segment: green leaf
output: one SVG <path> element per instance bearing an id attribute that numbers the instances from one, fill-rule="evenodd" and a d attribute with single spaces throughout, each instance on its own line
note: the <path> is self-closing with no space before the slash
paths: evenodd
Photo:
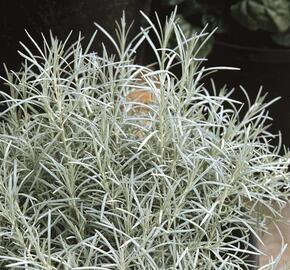
<path id="1" fill-rule="evenodd" d="M 280 33 L 276 33 L 271 35 L 271 39 L 277 44 L 285 47 L 290 47 L 290 27 L 287 31 Z"/>
<path id="2" fill-rule="evenodd" d="M 282 32 L 287 30 L 290 25 L 290 15 L 289 4 L 288 0 L 245 0 L 237 3 L 231 6 L 231 13 L 234 19 L 235 19 L 244 26 L 251 30 L 262 30 L 274 32 Z"/>
<path id="3" fill-rule="evenodd" d="M 185 0 L 163 0 L 162 3 L 168 5 L 174 5 L 172 6 L 177 5 L 183 2 Z"/>

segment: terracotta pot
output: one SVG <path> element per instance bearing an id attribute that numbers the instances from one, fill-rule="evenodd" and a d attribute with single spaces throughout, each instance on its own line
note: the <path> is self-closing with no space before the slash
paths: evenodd
<path id="1" fill-rule="evenodd" d="M 269 233 L 260 233 L 260 236 L 264 244 L 258 243 L 259 247 L 265 254 L 264 256 L 260 256 L 259 261 L 259 266 L 261 267 L 270 262 L 272 258 L 274 258 L 280 254 L 282 246 L 282 242 L 281 233 L 284 239 L 284 244 L 288 244 L 278 264 L 275 269 L 290 269 L 290 209 L 290 204 L 288 203 L 283 209 L 281 219 L 277 220 L 275 225 L 271 220 L 272 214 L 269 210 L 264 207 L 265 214 L 269 217 L 267 224 L 268 229 Z"/>

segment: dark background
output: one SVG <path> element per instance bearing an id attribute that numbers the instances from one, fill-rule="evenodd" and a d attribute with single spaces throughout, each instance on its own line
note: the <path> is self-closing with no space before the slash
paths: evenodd
<path id="1" fill-rule="evenodd" d="M 1 12 L 0 21 L 0 42 L 1 46 L 0 55 L 0 61 L 1 65 L 0 72 L 3 76 L 3 67 L 2 62 L 6 63 L 9 69 L 18 70 L 20 66 L 20 57 L 16 50 L 22 49 L 18 41 L 22 41 L 29 48 L 33 47 L 24 30 L 25 28 L 29 33 L 38 43 L 42 43 L 41 32 L 49 39 L 49 30 L 61 40 L 65 39 L 72 29 L 73 33 L 70 39 L 72 42 L 77 40 L 79 30 L 85 38 L 84 44 L 88 41 L 96 29 L 94 22 L 96 22 L 103 26 L 109 32 L 114 35 L 115 20 L 120 21 L 123 11 L 126 10 L 126 19 L 128 23 L 134 21 L 134 25 L 131 32 L 131 36 L 135 35 L 139 30 L 140 26 L 144 24 L 144 19 L 140 14 L 139 10 L 143 10 L 148 15 L 150 11 L 151 0 L 108 0 L 106 1 L 100 0 L 6 0 L 0 0 L 0 7 Z M 92 51 L 100 51 L 102 42 L 104 42 L 109 51 L 113 51 L 112 47 L 106 38 L 99 32 L 92 47 Z"/>

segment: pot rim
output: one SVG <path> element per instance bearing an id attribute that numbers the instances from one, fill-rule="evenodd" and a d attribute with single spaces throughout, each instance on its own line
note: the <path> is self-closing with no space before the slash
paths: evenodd
<path id="1" fill-rule="evenodd" d="M 215 41 L 215 45 L 221 48 L 224 47 L 227 52 L 227 53 L 236 55 L 233 57 L 243 62 L 248 61 L 267 63 L 290 63 L 290 48 L 282 49 L 276 49 L 270 48 L 272 49 L 264 48 L 248 47 L 234 44 L 222 41 L 216 39 Z"/>

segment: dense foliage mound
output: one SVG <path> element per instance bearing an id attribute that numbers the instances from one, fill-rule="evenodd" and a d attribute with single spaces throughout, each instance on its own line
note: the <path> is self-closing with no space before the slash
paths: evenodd
<path id="1" fill-rule="evenodd" d="M 172 15 L 167 22 L 164 30 L 155 27 L 145 15 L 149 26 L 130 42 L 126 40 L 127 34 L 124 18 L 117 28 L 117 42 L 110 38 L 116 49 L 116 56 L 109 56 L 104 47 L 103 54 L 89 53 L 89 48 L 82 48 L 81 38 L 71 46 L 52 37 L 41 45 L 31 39 L 38 54 L 33 53 L 23 44 L 23 66 L 20 72 L 8 72 L 5 81 L 9 88 L 9 93 L 2 91 L 4 110 L 0 113 L 0 268 L 23 269 L 99 269 L 156 269 L 240 269 L 250 264 L 245 258 L 252 252 L 260 253 L 249 242 L 250 234 L 256 235 L 257 224 L 265 229 L 264 216 L 260 216 L 257 223 L 256 211 L 262 205 L 272 210 L 271 201 L 283 207 L 285 194 L 282 189 L 286 183 L 288 158 L 279 155 L 280 148 L 271 146 L 274 136 L 267 131 L 267 106 L 259 96 L 243 116 L 239 113 L 242 105 L 230 98 L 230 94 L 224 90 L 216 90 L 213 83 L 209 90 L 200 81 L 216 68 L 202 68 L 203 59 L 196 58 L 201 47 L 199 38 L 207 35 L 204 31 L 187 40 Z M 153 68 L 134 64 L 137 48 L 146 40 L 156 55 L 157 62 Z M 133 91 L 147 94 L 148 100 L 127 98 Z M 176 49 L 167 49 L 167 44 L 173 34 L 177 42 Z M 182 74 L 178 77 L 170 71 L 174 65 L 179 65 Z M 150 37 L 148 31 L 153 31 L 160 44 L 156 47 Z"/>

